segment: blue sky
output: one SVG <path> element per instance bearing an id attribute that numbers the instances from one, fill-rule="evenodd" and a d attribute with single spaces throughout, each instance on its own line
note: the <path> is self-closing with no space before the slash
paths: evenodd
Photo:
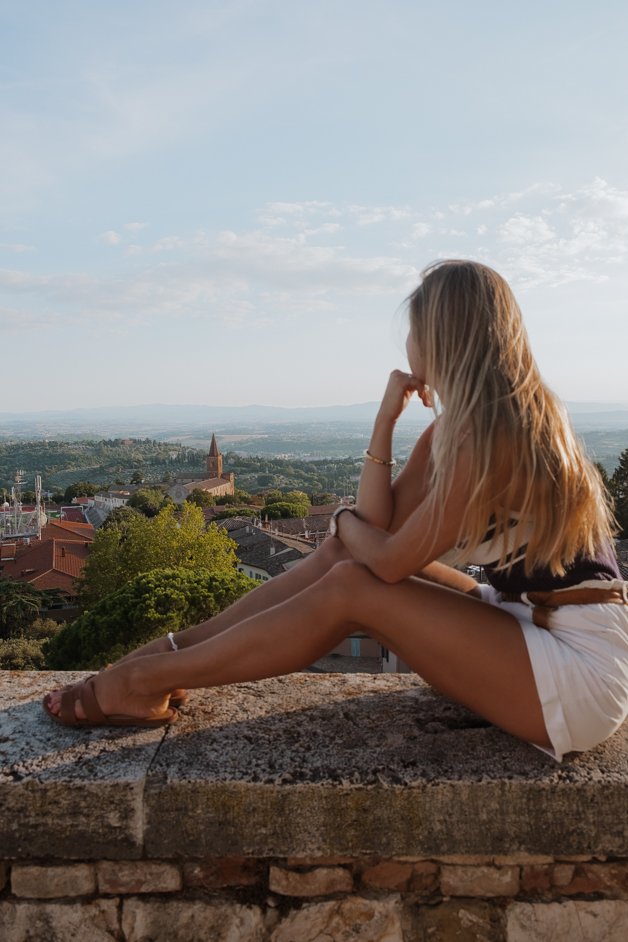
<path id="1" fill-rule="evenodd" d="M 404 368 L 404 320 L 398 308 L 425 264 L 438 257 L 471 257 L 490 263 L 512 281 L 546 382 L 566 399 L 628 402 L 628 66 L 625 54 L 628 6 L 622 2 L 409 2 L 405 0 L 287 0 L 50 2 L 0 0 L 0 320 L 3 338 L 1 411 L 159 402 L 175 403 L 309 405 L 377 400 L 393 367 Z"/>

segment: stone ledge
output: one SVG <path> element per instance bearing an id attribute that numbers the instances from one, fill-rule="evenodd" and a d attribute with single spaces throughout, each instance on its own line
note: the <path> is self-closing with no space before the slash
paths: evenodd
<path id="1" fill-rule="evenodd" d="M 628 724 L 606 743 L 589 753 L 569 755 L 561 765 L 436 693 L 413 675 L 302 674 L 193 693 L 175 725 L 164 730 L 68 730 L 51 723 L 39 705 L 45 691 L 85 675 L 0 671 L 0 835 L 6 859 L 105 859 L 234 857 L 435 856 L 458 855 L 572 855 L 625 856 L 628 842 Z"/>

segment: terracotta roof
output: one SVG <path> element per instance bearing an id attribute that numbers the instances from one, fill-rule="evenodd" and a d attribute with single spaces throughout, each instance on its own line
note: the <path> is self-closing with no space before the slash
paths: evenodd
<path id="1" fill-rule="evenodd" d="M 75 592 L 75 581 L 80 575 L 89 552 L 89 543 L 72 540 L 49 539 L 43 542 L 38 541 L 25 548 L 15 560 L 3 562 L 1 577 L 29 583 L 39 589 L 59 588 L 71 594 Z"/>
<path id="2" fill-rule="evenodd" d="M 92 541 L 94 538 L 94 527 L 88 523 L 82 523 L 71 521 L 53 519 L 48 522 L 41 532 L 41 540 L 44 541 L 56 538 L 68 540 Z"/>
<path id="3" fill-rule="evenodd" d="M 61 520 L 76 523 L 84 523 L 85 519 L 82 507 L 65 507 L 61 509 Z"/>
<path id="4" fill-rule="evenodd" d="M 209 451 L 207 456 L 218 457 L 220 453 L 216 441 L 215 433 L 212 433 L 212 437 Z"/>

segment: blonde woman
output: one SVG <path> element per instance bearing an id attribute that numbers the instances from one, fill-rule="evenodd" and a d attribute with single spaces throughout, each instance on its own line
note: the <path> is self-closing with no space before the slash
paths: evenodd
<path id="1" fill-rule="evenodd" d="M 332 519 L 329 538 L 299 566 L 266 583 L 208 622 L 153 642 L 84 683 L 48 695 L 43 703 L 50 716 L 67 725 L 161 725 L 175 718 L 169 700 L 174 688 L 199 688 L 277 676 L 306 668 L 359 628 L 393 651 L 435 688 L 510 733 L 546 751 L 560 761 L 566 752 L 588 750 L 614 733 L 628 713 L 628 584 L 620 580 L 612 539 L 612 518 L 597 471 L 584 455 L 562 407 L 541 380 L 510 286 L 491 268 L 469 261 L 447 261 L 430 265 L 409 301 L 408 372 L 393 371 L 382 399 L 360 481 L 355 509 L 340 507 Z M 415 394 L 438 415 L 418 440 L 401 474 L 391 481 L 393 432 L 398 417 Z M 490 585 L 482 586 L 445 562 L 484 564 Z"/>

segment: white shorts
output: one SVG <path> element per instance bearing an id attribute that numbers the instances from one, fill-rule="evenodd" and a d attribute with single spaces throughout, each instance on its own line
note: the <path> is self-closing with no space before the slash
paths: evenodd
<path id="1" fill-rule="evenodd" d="M 552 749 L 536 746 L 561 763 L 564 753 L 591 749 L 612 735 L 628 716 L 628 605 L 610 603 L 560 606 L 551 616 L 551 630 L 540 629 L 532 622 L 532 608 L 524 603 L 502 602 L 499 593 L 489 585 L 481 585 L 482 599 L 515 615 L 522 627 Z"/>

